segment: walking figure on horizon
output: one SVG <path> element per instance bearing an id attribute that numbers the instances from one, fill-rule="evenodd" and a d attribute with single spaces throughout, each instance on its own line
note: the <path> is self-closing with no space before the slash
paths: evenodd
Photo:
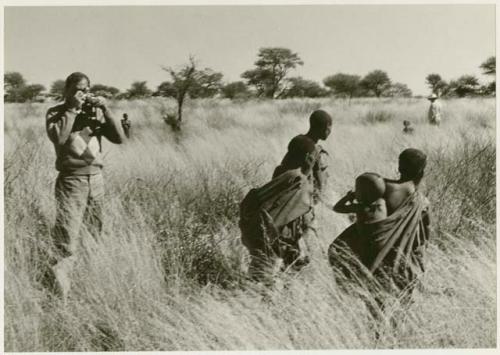
<path id="1" fill-rule="evenodd" d="M 430 105 L 428 113 L 428 119 L 430 124 L 437 125 L 439 126 L 441 122 L 442 117 L 441 116 L 441 105 L 437 100 L 438 98 L 436 94 L 433 94 L 428 97 L 428 100 L 431 102 Z"/>

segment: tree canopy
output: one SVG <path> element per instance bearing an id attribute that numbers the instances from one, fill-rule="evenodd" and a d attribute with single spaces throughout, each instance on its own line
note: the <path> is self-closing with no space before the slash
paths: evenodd
<path id="1" fill-rule="evenodd" d="M 491 56 L 484 62 L 480 65 L 480 68 L 483 69 L 483 74 L 488 75 L 495 75 L 496 73 L 496 58 L 495 56 Z"/>
<path id="2" fill-rule="evenodd" d="M 27 85 L 26 81 L 20 72 L 8 72 L 4 74 L 4 98 L 5 102 L 17 102 L 36 101 L 40 99 L 39 96 L 45 89 L 44 85 L 38 84 L 33 84 Z"/>
<path id="3" fill-rule="evenodd" d="M 303 79 L 302 77 L 294 77 L 287 79 L 288 84 L 287 87 L 282 95 L 283 98 L 306 97 L 313 98 L 318 97 L 322 97 L 327 95 L 327 90 L 320 86 L 317 82 L 310 80 Z"/>
<path id="4" fill-rule="evenodd" d="M 147 87 L 147 82 L 145 81 L 137 81 L 132 83 L 131 88 L 127 90 L 127 96 L 129 99 L 144 98 L 150 97 L 152 95 L 152 91 Z"/>
<path id="5" fill-rule="evenodd" d="M 331 89 L 334 94 L 338 96 L 346 96 L 350 98 L 354 97 L 359 90 L 360 78 L 358 75 L 354 75 L 341 73 L 337 73 L 337 74 L 326 77 L 323 81 L 324 84 Z"/>
<path id="6" fill-rule="evenodd" d="M 433 93 L 439 96 L 439 95 L 443 94 L 446 88 L 447 84 L 441 77 L 439 74 L 435 73 L 430 73 L 432 74 L 427 75 L 426 80 L 427 85 L 428 85 L 432 92 Z"/>
<path id="7" fill-rule="evenodd" d="M 172 123 L 172 127 L 177 130 L 180 129 L 180 124 L 182 121 L 182 110 L 184 102 L 187 96 L 194 98 L 203 98 L 212 97 L 218 93 L 222 85 L 222 73 L 216 72 L 209 68 L 199 70 L 198 65 L 194 57 L 190 57 L 188 62 L 178 69 L 167 67 L 162 67 L 170 76 L 171 80 L 162 83 L 158 88 L 157 95 L 161 96 L 172 97 L 176 99 L 178 107 L 176 120 Z"/>
<path id="8" fill-rule="evenodd" d="M 90 91 L 94 94 L 98 96 L 102 96 L 109 99 L 114 98 L 121 92 L 118 88 L 101 84 L 94 84 L 93 86 L 92 84 Z"/>
<path id="9" fill-rule="evenodd" d="M 366 75 L 361 81 L 360 85 L 367 90 L 373 93 L 376 97 L 380 97 L 384 92 L 390 88 L 391 82 L 386 72 L 379 70 L 374 70 Z"/>
<path id="10" fill-rule="evenodd" d="M 64 97 L 65 80 L 60 79 L 55 81 L 51 84 L 50 90 L 49 92 L 52 97 L 57 100 L 60 100 Z"/>
<path id="11" fill-rule="evenodd" d="M 223 97 L 231 99 L 244 99 L 249 98 L 252 94 L 249 89 L 247 85 L 243 82 L 241 81 L 235 81 L 237 82 L 232 82 L 222 86 L 221 91 Z"/>
<path id="12" fill-rule="evenodd" d="M 297 66 L 304 64 L 298 55 L 287 48 L 275 47 L 269 47 L 267 48 L 260 48 L 257 61 L 254 63 L 255 68 L 244 72 L 241 77 L 247 80 L 248 85 L 255 87 L 258 96 L 274 99 L 280 97 L 285 91 L 284 82 L 289 72 Z"/>

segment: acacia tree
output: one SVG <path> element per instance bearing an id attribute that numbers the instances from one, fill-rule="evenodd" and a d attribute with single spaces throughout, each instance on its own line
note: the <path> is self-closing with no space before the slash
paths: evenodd
<path id="1" fill-rule="evenodd" d="M 101 84 L 94 84 L 90 89 L 91 92 L 96 95 L 101 96 L 102 96 L 109 99 L 117 97 L 117 95 L 121 92 L 118 88 Z M 136 93 L 138 93 L 137 88 L 136 89 Z M 147 82 L 144 82 L 144 86 L 145 84 Z"/>
<path id="2" fill-rule="evenodd" d="M 374 70 L 366 75 L 359 84 L 367 90 L 372 92 L 376 97 L 380 97 L 384 92 L 390 88 L 391 82 L 386 72 L 379 70 Z"/>
<path id="3" fill-rule="evenodd" d="M 432 92 L 433 93 L 439 96 L 440 95 L 444 93 L 448 84 L 442 79 L 440 75 L 436 73 L 432 73 L 432 74 L 427 75 L 426 80 L 427 85 L 428 85 Z"/>
<path id="4" fill-rule="evenodd" d="M 496 58 L 495 56 L 491 56 L 484 62 L 480 65 L 480 68 L 483 69 L 483 74 L 488 75 L 495 75 L 496 73 Z"/>
<path id="5" fill-rule="evenodd" d="M 172 97 L 177 101 L 177 117 L 170 117 L 168 122 L 174 130 L 180 130 L 180 126 L 182 121 L 182 110 L 186 97 L 196 98 L 211 97 L 218 93 L 221 87 L 221 82 L 223 75 L 208 68 L 201 70 L 197 70 L 197 64 L 194 57 L 190 57 L 189 62 L 177 70 L 170 67 L 161 67 L 171 76 L 171 81 L 161 83 L 156 93 L 161 96 Z"/>
<path id="6" fill-rule="evenodd" d="M 412 93 L 411 89 L 409 89 L 407 85 L 402 83 L 393 83 L 385 93 L 385 96 L 392 97 L 412 97 L 413 93 Z"/>
<path id="7" fill-rule="evenodd" d="M 38 100 L 38 96 L 44 91 L 45 91 L 45 87 L 43 85 L 39 84 L 31 84 L 21 88 L 20 92 L 21 100 L 22 102 Z M 41 101 L 43 102 L 44 99 L 42 97 Z"/>
<path id="8" fill-rule="evenodd" d="M 328 87 L 332 90 L 335 95 L 347 96 L 351 99 L 359 90 L 360 82 L 360 77 L 356 75 L 346 74 L 342 73 L 338 73 L 327 77 L 323 80 L 324 85 Z"/>
<path id="9" fill-rule="evenodd" d="M 288 79 L 287 78 L 288 87 L 284 91 L 281 97 L 285 98 L 302 97 L 314 98 L 319 97 L 325 97 L 328 92 L 315 81 L 303 79 L 302 77 L 293 77 Z"/>
<path id="10" fill-rule="evenodd" d="M 480 65 L 480 68 L 483 69 L 483 74 L 495 76 L 496 74 L 496 58 L 497 57 L 494 56 L 490 57 L 484 62 Z M 496 82 L 494 79 L 493 81 L 484 86 L 483 90 L 481 91 L 486 95 L 495 94 L 496 90 Z"/>
<path id="11" fill-rule="evenodd" d="M 45 89 L 44 85 L 38 84 L 33 84 L 27 85 L 26 81 L 22 75 L 18 72 L 8 72 L 4 74 L 4 102 L 22 102 L 38 100 L 40 95 Z"/>
<path id="12" fill-rule="evenodd" d="M 244 72 L 241 77 L 247 80 L 248 85 L 255 86 L 258 96 L 274 99 L 280 97 L 284 92 L 284 82 L 289 72 L 298 65 L 303 65 L 303 62 L 298 55 L 287 48 L 275 47 L 270 47 L 266 48 L 260 48 L 257 61 L 255 63 L 255 68 Z"/>
<path id="13" fill-rule="evenodd" d="M 146 81 L 136 81 L 131 84 L 131 88 L 127 91 L 127 97 L 130 99 L 142 98 L 146 98 L 152 95 L 152 91 L 147 87 Z"/>
<path id="14" fill-rule="evenodd" d="M 475 95 L 479 86 L 479 81 L 475 76 L 471 75 L 464 75 L 455 80 L 450 83 L 451 91 L 461 98 L 467 96 Z"/>
<path id="15" fill-rule="evenodd" d="M 232 82 L 227 84 L 222 87 L 221 88 L 221 92 L 223 97 L 231 99 L 245 99 L 250 98 L 252 94 L 245 83 L 241 81 L 235 81 L 237 82 Z"/>
<path id="16" fill-rule="evenodd" d="M 22 89 L 26 86 L 26 82 L 23 76 L 18 72 L 8 72 L 4 74 L 4 100 L 7 102 L 18 102 L 22 101 L 21 93 Z"/>
<path id="17" fill-rule="evenodd" d="M 51 85 L 49 93 L 54 99 L 58 100 L 62 100 L 63 96 L 64 96 L 65 80 L 60 79 L 55 81 L 51 84 Z"/>

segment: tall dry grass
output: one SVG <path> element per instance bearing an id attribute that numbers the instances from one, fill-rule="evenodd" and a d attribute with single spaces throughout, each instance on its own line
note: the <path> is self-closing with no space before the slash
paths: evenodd
<path id="1" fill-rule="evenodd" d="M 161 113 L 173 107 L 173 102 L 161 100 L 110 103 L 117 116 L 126 111 L 132 121 L 132 139 L 120 147 L 105 143 L 107 196 L 105 230 L 99 241 L 83 237 L 71 293 L 66 303 L 50 295 L 40 284 L 53 248 L 50 237 L 55 214 L 53 188 L 56 175 L 53 149 L 44 132 L 45 104 L 5 105 L 5 350 L 11 351 L 200 350 L 368 348 L 489 347 L 496 346 L 495 133 L 495 104 L 493 100 L 467 99 L 444 102 L 444 123 L 438 128 L 426 124 L 427 101 L 419 100 L 327 100 L 323 99 L 232 103 L 228 101 L 204 100 L 190 102 L 185 111 L 186 123 L 180 136 L 174 134 L 161 118 Z M 412 146 L 426 151 L 429 156 L 428 176 L 422 188 L 433 205 L 433 233 L 427 256 L 427 271 L 409 309 L 405 312 L 396 298 L 389 298 L 385 317 L 398 319 L 397 325 L 374 319 L 362 300 L 371 298 L 368 289 L 355 284 L 335 285 L 325 252 L 328 245 L 348 224 L 348 219 L 318 206 L 318 233 L 304 240 L 313 262 L 299 274 L 281 274 L 274 289 L 265 289 L 246 280 L 247 253 L 239 241 L 237 205 L 248 189 L 266 182 L 283 155 L 290 137 L 307 130 L 307 117 L 316 107 L 329 111 L 334 119 L 333 133 L 323 145 L 330 154 L 330 175 L 327 196 L 332 202 L 352 186 L 355 176 L 364 171 L 376 171 L 386 176 L 397 177 L 397 156 L 402 149 Z M 411 120 L 416 128 L 414 135 L 402 135 L 402 120 Z"/>

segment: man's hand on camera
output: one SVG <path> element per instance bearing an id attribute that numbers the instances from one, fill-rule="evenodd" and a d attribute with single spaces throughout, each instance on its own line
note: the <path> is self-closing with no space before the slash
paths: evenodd
<path id="1" fill-rule="evenodd" d="M 106 108 L 106 103 L 107 103 L 105 98 L 98 96 L 94 98 L 95 102 L 95 106 L 103 110 Z"/>

